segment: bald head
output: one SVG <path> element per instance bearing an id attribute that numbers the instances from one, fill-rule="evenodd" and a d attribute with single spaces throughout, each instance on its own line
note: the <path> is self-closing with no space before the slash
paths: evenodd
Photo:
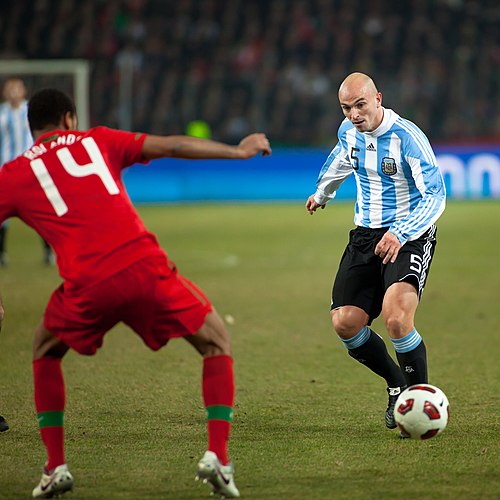
<path id="1" fill-rule="evenodd" d="M 342 99 L 347 99 L 354 94 L 358 95 L 359 94 L 374 95 L 378 92 L 374 82 L 369 76 L 363 73 L 355 72 L 346 77 L 339 89 L 339 99 L 342 103 Z"/>
<path id="2" fill-rule="evenodd" d="M 383 120 L 382 95 L 377 89 L 372 79 L 368 75 L 357 72 L 347 76 L 340 86 L 338 95 L 340 104 L 345 116 L 350 120 L 359 131 L 364 132 L 370 132 L 376 129 Z"/>

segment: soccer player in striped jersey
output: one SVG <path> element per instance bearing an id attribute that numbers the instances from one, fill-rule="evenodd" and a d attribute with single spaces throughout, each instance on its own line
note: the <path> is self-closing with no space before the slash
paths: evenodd
<path id="1" fill-rule="evenodd" d="M 0 166 L 20 155 L 33 145 L 33 140 L 29 126 L 27 117 L 28 101 L 26 100 L 27 90 L 23 80 L 19 78 L 12 77 L 6 80 L 3 87 L 3 97 L 5 102 L 0 105 Z M 4 267 L 7 263 L 7 256 L 5 251 L 7 230 L 7 222 L 0 227 L 0 265 Z M 54 256 L 50 245 L 44 240 L 42 240 L 44 251 L 44 262 L 50 265 L 54 265 Z"/>
<path id="2" fill-rule="evenodd" d="M 339 103 L 346 118 L 338 129 L 338 142 L 323 165 L 318 179 L 316 192 L 307 199 L 306 209 L 311 214 L 331 200 L 342 183 L 349 175 L 354 174 L 357 187 L 354 222 L 357 227 L 350 232 L 349 242 L 342 257 L 332 290 L 331 316 L 334 329 L 352 357 L 386 380 L 389 399 L 384 421 L 388 428 L 395 428 L 394 408 L 398 395 L 408 385 L 428 382 L 426 347 L 414 324 L 415 313 L 428 275 L 436 243 L 436 228 L 435 223 L 445 208 L 445 186 L 432 149 L 426 136 L 416 125 L 382 106 L 382 96 L 369 76 L 361 73 L 353 73 L 344 80 L 339 89 Z M 395 350 L 399 366 L 392 360 L 381 337 L 370 328 L 371 323 L 381 313 L 389 336 Z"/>
<path id="3" fill-rule="evenodd" d="M 5 81 L 3 88 L 3 97 L 5 101 L 0 107 L 0 164 L 4 164 L 26 151 L 33 143 L 33 139 L 29 127 L 27 116 L 27 111 L 26 88 L 23 81 L 17 78 L 10 78 Z"/>
<path id="4" fill-rule="evenodd" d="M 32 136 L 29 127 L 27 117 L 27 109 L 26 90 L 23 80 L 16 78 L 8 78 L 3 85 L 3 97 L 6 101 L 0 105 L 0 166 L 26 151 L 33 143 Z M 0 266 L 5 266 L 7 263 L 7 257 L 5 253 L 5 245 L 7 230 L 7 224 L 6 222 L 0 226 Z M 10 427 L 2 415 L 0 418 L 0 432 L 7 431 Z"/>
<path id="5" fill-rule="evenodd" d="M 18 78 L 8 78 L 3 85 L 3 95 L 4 101 L 0 106 L 0 166 L 26 151 L 33 143 L 33 141 L 27 118 L 27 111 L 26 88 L 23 81 Z M 0 227 L 0 265 L 5 266 L 7 261 L 5 250 L 5 245 L 7 229 L 6 223 Z"/>

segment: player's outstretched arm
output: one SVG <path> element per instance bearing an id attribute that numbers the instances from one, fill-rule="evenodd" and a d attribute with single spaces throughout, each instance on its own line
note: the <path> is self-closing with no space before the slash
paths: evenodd
<path id="1" fill-rule="evenodd" d="M 143 146 L 143 157 L 149 160 L 164 157 L 170 157 L 192 159 L 248 159 L 253 157 L 260 153 L 264 156 L 271 154 L 271 149 L 269 141 L 264 133 L 255 133 L 244 137 L 237 146 L 230 145 L 220 142 L 187 136 L 162 136 L 148 135 L 145 140 Z"/>

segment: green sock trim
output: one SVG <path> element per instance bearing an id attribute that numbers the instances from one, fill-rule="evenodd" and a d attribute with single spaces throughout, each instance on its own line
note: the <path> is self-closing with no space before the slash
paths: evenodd
<path id="1" fill-rule="evenodd" d="M 37 414 L 38 422 L 40 428 L 47 427 L 62 427 L 64 424 L 64 411 L 48 411 L 46 412 L 42 412 Z"/>
<path id="2" fill-rule="evenodd" d="M 212 406 L 208 406 L 206 409 L 208 420 L 222 420 L 232 422 L 233 414 L 233 410 L 230 406 L 217 405 Z"/>

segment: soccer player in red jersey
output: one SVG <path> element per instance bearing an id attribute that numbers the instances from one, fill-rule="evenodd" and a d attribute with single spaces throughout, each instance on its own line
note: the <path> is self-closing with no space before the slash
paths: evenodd
<path id="1" fill-rule="evenodd" d="M 5 164 L 0 171 L 0 222 L 15 215 L 38 232 L 54 249 L 63 284 L 53 292 L 42 320 L 35 331 L 33 364 L 35 405 L 42 439 L 47 451 L 47 459 L 41 481 L 33 491 L 33 498 L 45 498 L 64 493 L 73 488 L 73 479 L 67 467 L 64 452 L 64 427 L 65 389 L 60 360 L 70 348 L 81 354 L 92 355 L 102 344 L 105 333 L 120 321 L 131 327 L 151 350 L 158 350 L 174 337 L 184 337 L 203 356 L 202 391 L 208 417 L 208 449 L 198 464 L 197 477 L 211 484 L 214 492 L 229 497 L 239 497 L 227 453 L 234 395 L 233 365 L 229 335 L 222 320 L 200 289 L 180 274 L 159 245 L 155 236 L 147 230 L 128 197 L 121 177 L 122 169 L 135 163 L 162 157 L 174 157 L 192 159 L 248 159 L 258 154 L 267 155 L 272 152 L 265 134 L 258 133 L 247 136 L 237 146 L 185 136 L 157 136 L 96 127 L 84 132 L 77 131 L 77 116 L 73 101 L 59 90 L 45 89 L 33 95 L 29 102 L 27 117 L 36 143 L 21 156 Z M 0 306 L 0 320 L 4 311 Z"/>

